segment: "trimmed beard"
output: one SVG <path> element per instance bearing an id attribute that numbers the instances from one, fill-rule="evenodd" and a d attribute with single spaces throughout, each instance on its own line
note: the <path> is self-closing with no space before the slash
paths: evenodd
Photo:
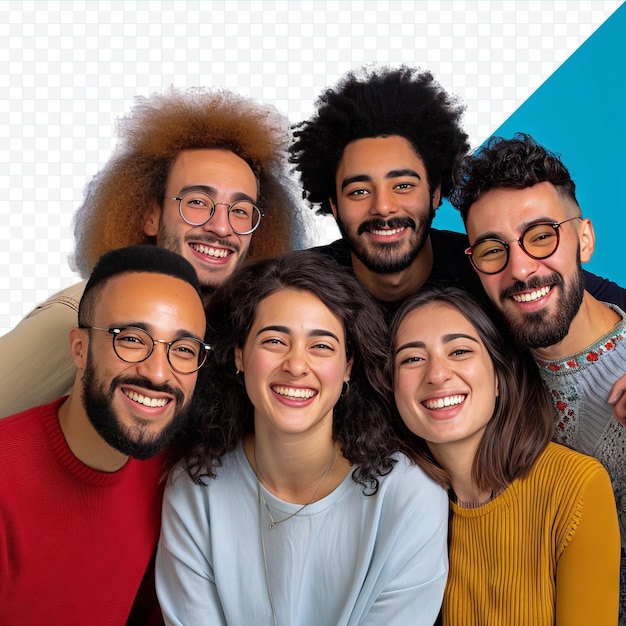
<path id="1" fill-rule="evenodd" d="M 144 460 L 156 455 L 167 446 L 186 420 L 189 401 L 185 402 L 182 391 L 169 385 L 154 385 L 148 380 L 142 377 L 116 377 L 111 381 L 108 394 L 103 383 L 97 377 L 90 350 L 87 356 L 87 362 L 82 382 L 82 397 L 84 408 L 93 427 L 107 444 L 124 454 L 140 460 Z M 116 388 L 126 384 L 140 386 L 153 391 L 167 393 L 174 396 L 175 408 L 172 419 L 157 433 L 151 432 L 149 423 L 142 423 L 139 418 L 135 418 L 135 424 L 128 426 L 121 423 L 113 407 L 113 399 Z"/>
<path id="2" fill-rule="evenodd" d="M 350 250 L 368 270 L 376 274 L 394 274 L 405 270 L 415 261 L 427 241 L 435 212 L 431 205 L 428 215 L 419 217 L 418 224 L 411 218 L 394 217 L 386 220 L 378 218 L 362 222 L 358 227 L 356 235 L 351 233 L 341 221 L 338 212 L 336 220 L 340 231 Z M 371 243 L 368 247 L 360 237 L 364 233 L 384 227 L 393 228 L 411 228 L 415 232 L 411 234 L 409 249 L 403 253 L 398 249 L 403 245 L 403 242 L 380 243 Z M 375 249 L 371 250 L 372 245 Z"/>
<path id="3" fill-rule="evenodd" d="M 554 273 L 547 277 L 534 277 L 525 283 L 519 282 L 502 292 L 500 299 L 503 304 L 513 294 L 542 287 L 548 282 L 562 289 L 562 297 L 557 304 L 557 310 L 553 313 L 545 309 L 523 314 L 521 321 L 518 316 L 510 316 L 504 307 L 502 311 L 508 322 L 517 343 L 532 349 L 545 348 L 559 343 L 567 336 L 572 322 L 579 310 L 584 296 L 584 276 L 579 256 L 577 262 L 577 270 L 570 285 L 565 288 L 563 278 L 558 274 Z"/>

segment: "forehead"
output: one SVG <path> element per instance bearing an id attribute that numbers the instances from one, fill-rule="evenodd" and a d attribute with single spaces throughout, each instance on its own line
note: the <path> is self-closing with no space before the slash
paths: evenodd
<path id="1" fill-rule="evenodd" d="M 314 294 L 308 291 L 291 289 L 282 289 L 273 293 L 260 301 L 257 307 L 254 324 L 260 326 L 269 324 L 285 326 L 291 329 L 304 328 L 324 328 L 343 335 L 343 324 L 340 318 L 333 312 Z"/>
<path id="2" fill-rule="evenodd" d="M 167 184 L 168 192 L 177 193 L 185 186 L 202 185 L 211 186 L 221 191 L 242 192 L 252 197 L 256 197 L 257 187 L 257 180 L 251 168 L 245 160 L 228 150 L 215 149 L 183 150 L 173 162 L 169 171 Z"/>
<path id="3" fill-rule="evenodd" d="M 470 239 L 486 231 L 494 233 L 511 233 L 515 234 L 537 220 L 560 221 L 570 216 L 571 211 L 566 202 L 551 183 L 544 182 L 522 189 L 498 188 L 492 189 L 484 193 L 470 208 L 467 218 L 467 229 Z"/>
<path id="4" fill-rule="evenodd" d="M 476 338 L 482 344 L 476 330 L 470 321 L 455 307 L 444 302 L 433 302 L 412 310 L 404 317 L 399 325 L 395 341 L 396 345 L 413 340 L 418 340 L 427 344 L 439 342 L 442 336 L 457 333 L 462 333 Z"/>
<path id="5" fill-rule="evenodd" d="M 176 277 L 155 273 L 134 272 L 113 277 L 105 285 L 95 303 L 94 325 L 106 327 L 116 324 L 142 323 L 162 333 L 175 333 L 181 330 L 191 332 L 200 337 L 204 337 L 205 327 L 205 315 L 200 296 L 190 284 Z"/>
<path id="6" fill-rule="evenodd" d="M 338 169 L 337 175 L 342 177 L 346 175 L 358 173 L 374 173 L 378 175 L 384 175 L 393 170 L 408 168 L 416 169 L 420 174 L 425 172 L 425 166 L 422 159 L 415 151 L 412 145 L 406 138 L 395 135 L 390 136 L 358 139 L 346 145 Z"/>

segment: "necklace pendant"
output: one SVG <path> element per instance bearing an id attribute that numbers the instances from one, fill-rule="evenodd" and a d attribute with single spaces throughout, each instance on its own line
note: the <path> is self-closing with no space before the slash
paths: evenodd
<path id="1" fill-rule="evenodd" d="M 269 530 L 273 530 L 275 526 L 274 522 L 270 522 L 269 525 Z"/>

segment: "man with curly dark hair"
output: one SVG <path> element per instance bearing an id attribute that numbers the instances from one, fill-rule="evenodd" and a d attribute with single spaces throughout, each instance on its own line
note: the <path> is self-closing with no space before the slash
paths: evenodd
<path id="1" fill-rule="evenodd" d="M 180 254 L 194 266 L 202 286 L 204 300 L 247 258 L 263 259 L 302 245 L 303 226 L 296 185 L 288 175 L 287 152 L 290 136 L 288 119 L 274 108 L 225 90 L 191 89 L 183 92 L 172 88 L 164 93 L 136 99 L 135 107 L 119 122 L 119 142 L 110 160 L 88 186 L 83 204 L 76 213 L 74 266 L 86 277 L 97 259 L 106 251 L 134 244 L 156 244 Z M 64 290 L 40 306 L 0 341 L 0 349 L 4 357 L 0 370 L 0 417 L 53 400 L 68 389 L 76 372 L 65 340 L 76 319 L 76 312 L 85 282 Z"/>
<path id="2" fill-rule="evenodd" d="M 618 306 L 601 302 L 586 290 L 581 264 L 589 260 L 594 250 L 595 236 L 591 221 L 583 216 L 576 198 L 574 182 L 560 158 L 540 145 L 531 136 L 521 133 L 510 139 L 495 137 L 473 155 L 466 158 L 458 174 L 458 185 L 450 199 L 460 211 L 471 243 L 467 253 L 489 297 L 505 316 L 518 343 L 531 349 L 555 408 L 554 440 L 601 460 L 611 478 L 619 516 L 622 544 L 621 626 L 626 626 L 626 427 L 613 418 L 613 413 L 623 421 L 626 397 L 614 407 L 608 401 L 616 402 L 626 387 L 626 377 L 618 378 L 626 369 L 626 312 Z"/>
<path id="3" fill-rule="evenodd" d="M 300 175 L 306 198 L 322 214 L 334 214 L 343 238 L 319 249 L 333 256 L 343 265 L 350 266 L 372 294 L 390 310 L 427 284 L 457 285 L 482 297 L 482 288 L 463 252 L 468 244 L 465 234 L 431 228 L 436 209 L 450 193 L 454 169 L 469 149 L 468 138 L 460 123 L 465 106 L 443 89 L 430 72 L 403 66 L 362 68 L 348 73 L 335 86 L 324 91 L 317 101 L 317 111 L 310 119 L 299 123 L 294 133 L 295 140 L 290 148 L 291 160 Z M 626 299 L 625 292 L 607 281 L 585 272 L 586 286 L 592 294 L 618 304 Z"/>
<path id="4" fill-rule="evenodd" d="M 479 291 L 480 286 L 463 255 L 466 239 L 463 234 L 432 229 L 431 224 L 441 200 L 450 193 L 454 167 L 469 149 L 468 138 L 460 123 L 465 106 L 444 90 L 430 72 L 402 66 L 398 68 L 363 68 L 346 74 L 335 87 L 327 89 L 317 100 L 317 110 L 314 116 L 295 127 L 295 140 L 290 149 L 291 159 L 300 175 L 307 200 L 318 207 L 317 213 L 334 215 L 343 238 L 322 249 L 345 265 L 351 265 L 356 275 L 376 298 L 387 303 L 399 302 L 429 282 L 456 282 Z"/>

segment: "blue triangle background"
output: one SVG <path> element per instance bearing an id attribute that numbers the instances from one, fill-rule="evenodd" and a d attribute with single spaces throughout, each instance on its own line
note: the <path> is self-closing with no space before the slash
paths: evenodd
<path id="1" fill-rule="evenodd" d="M 541 144 L 561 155 L 577 186 L 577 197 L 584 216 L 591 218 L 596 232 L 596 247 L 592 259 L 584 267 L 594 273 L 626 286 L 626 4 L 624 2 L 576 52 L 495 131 L 494 135 L 510 137 L 517 132 L 527 132 Z M 435 227 L 463 231 L 463 225 L 457 212 L 448 205 L 436 219 Z"/>

